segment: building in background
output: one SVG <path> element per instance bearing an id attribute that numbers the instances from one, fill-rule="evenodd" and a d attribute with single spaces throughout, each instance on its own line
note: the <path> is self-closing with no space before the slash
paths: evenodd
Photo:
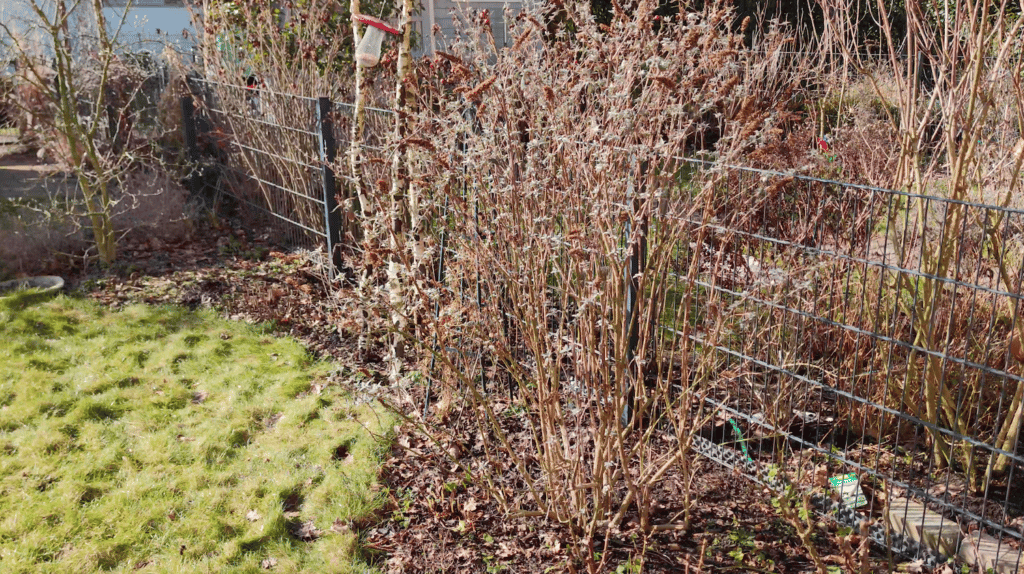
<path id="1" fill-rule="evenodd" d="M 121 42 L 126 45 L 126 49 L 132 52 L 149 52 L 155 55 L 162 53 L 166 45 L 183 55 L 191 54 L 195 38 L 195 31 L 190 12 L 183 0 L 132 0 L 130 3 L 124 0 L 103 0 L 108 27 L 115 29 L 124 15 L 124 23 L 120 35 Z M 126 7 L 128 11 L 125 17 Z"/>
<path id="2" fill-rule="evenodd" d="M 195 38 L 190 13 L 183 0 L 134 0 L 130 3 L 123 0 L 103 0 L 105 18 L 110 32 L 115 32 L 120 24 L 119 43 L 123 45 L 123 51 L 137 53 L 146 52 L 159 56 L 167 45 L 184 54 L 190 54 Z M 74 7 L 72 27 L 87 35 L 94 29 L 91 8 L 85 3 L 68 0 L 0 0 L 0 21 L 4 26 L 0 28 L 0 62 L 5 64 L 13 58 L 14 39 L 10 35 L 16 35 L 20 44 L 30 52 L 35 51 L 39 57 L 52 58 L 53 51 L 49 43 L 49 34 L 39 28 L 38 19 L 32 8 L 33 3 L 52 17 L 61 1 L 70 9 Z"/>
<path id="3" fill-rule="evenodd" d="M 519 12 L 523 7 L 523 0 L 496 1 L 492 0 L 422 0 L 422 10 L 413 19 L 414 30 L 420 39 L 415 55 L 419 56 L 432 54 L 437 50 L 443 51 L 458 37 L 459 31 L 467 29 L 464 23 L 472 23 L 486 12 L 491 24 L 496 46 L 503 47 L 513 43 L 505 17 L 506 6 L 514 14 Z M 431 30 L 437 29 L 437 34 L 431 34 Z"/>
<path id="4" fill-rule="evenodd" d="M 185 56 L 191 56 L 196 38 L 195 27 L 187 0 L 102 0 L 109 30 L 115 31 L 127 9 L 119 39 L 126 52 L 148 52 L 157 57 L 168 46 Z M 523 7 L 523 0 L 421 0 L 422 9 L 414 16 L 413 25 L 418 41 L 415 56 L 431 55 L 437 50 L 446 50 L 458 37 L 460 31 L 467 28 L 462 24 L 476 21 L 486 14 L 491 23 L 496 45 L 502 47 L 513 43 L 505 16 L 506 6 L 515 14 Z M 73 4 L 70 0 L 0 0 L 0 20 L 25 36 L 34 34 L 21 22 L 31 22 L 32 13 L 28 6 L 33 1 L 42 6 L 52 7 L 63 1 Z M 10 42 L 0 29 L 0 64 L 7 64 Z M 52 51 L 43 45 L 40 50 L 52 56 Z M 89 7 L 79 4 L 77 11 L 83 12 Z"/>

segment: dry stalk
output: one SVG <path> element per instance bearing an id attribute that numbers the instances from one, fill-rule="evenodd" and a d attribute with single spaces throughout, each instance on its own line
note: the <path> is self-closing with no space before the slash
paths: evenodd
<path id="1" fill-rule="evenodd" d="M 783 493 L 779 495 L 776 504 L 783 519 L 795 529 L 800 540 L 812 561 L 818 574 L 827 574 L 829 570 L 819 553 L 813 537 L 816 527 L 815 515 L 811 505 L 809 492 L 799 493 L 791 486 Z"/>
<path id="2" fill-rule="evenodd" d="M 937 193 L 954 202 L 973 201 L 987 204 L 986 190 L 1004 183 L 1004 204 L 1019 184 L 1020 161 L 1009 160 L 1015 142 L 1006 138 L 1021 121 L 1019 102 L 1004 109 L 1017 110 L 1016 117 L 997 115 L 996 95 L 1021 100 L 1020 82 L 1007 80 L 1006 70 L 1019 75 L 1024 21 L 1011 15 L 1007 4 L 985 0 L 960 0 L 937 7 L 921 2 L 906 3 L 906 37 L 895 37 L 890 26 L 893 11 L 881 1 L 876 4 L 836 0 L 820 0 L 829 21 L 830 41 L 842 49 L 847 63 L 869 79 L 880 98 L 886 98 L 877 75 L 856 48 L 857 17 L 871 8 L 878 19 L 895 87 L 898 115 L 885 111 L 899 138 L 899 160 L 892 184 L 922 195 Z M 942 353 L 956 343 L 945 288 L 966 249 L 967 238 L 963 231 L 971 220 L 970 208 L 958 203 L 942 203 L 938 213 L 932 213 L 932 201 L 917 199 L 908 202 L 917 230 L 893 235 L 901 268 L 912 264 L 912 254 L 920 251 L 920 279 L 901 272 L 895 286 L 903 295 L 896 300 L 915 321 L 915 348 L 908 362 L 907 381 L 921 386 L 926 420 L 963 435 L 976 432 L 944 378 Z M 934 461 L 938 468 L 957 462 L 966 467 L 973 486 L 978 489 L 973 449 L 965 448 L 958 461 L 953 442 L 940 433 L 931 433 Z M 1024 409 L 1024 395 L 1017 393 L 994 441 L 999 448 L 1016 441 L 1016 432 L 1007 431 Z M 1020 256 L 1009 252 L 988 232 L 996 267 L 1006 269 L 1005 259 Z M 890 230 L 900 230 L 902 213 L 892 210 L 888 224 Z M 991 469 L 1004 472 L 1008 460 L 994 454 Z M 927 222 L 937 217 L 942 228 L 937 234 L 928 230 Z M 927 73 L 935 79 L 931 87 L 921 82 Z M 1010 293 L 1016 289 L 1001 276 Z M 982 399 L 974 395 L 969 402 L 976 403 Z M 1018 325 L 1016 335 L 1024 334 Z"/>
<path id="3" fill-rule="evenodd" d="M 681 167 L 672 158 L 715 143 L 714 154 L 727 160 L 758 146 L 765 132 L 784 120 L 798 77 L 784 70 L 778 55 L 788 44 L 785 29 L 773 28 L 763 54 L 740 51 L 741 38 L 730 29 L 732 8 L 714 2 L 695 12 L 675 14 L 654 31 L 652 16 L 656 3 L 642 1 L 633 15 L 619 14 L 606 30 L 594 25 L 585 4 L 565 3 L 565 17 L 574 23 L 573 35 L 548 28 L 549 41 L 539 43 L 527 16 L 512 49 L 497 51 L 486 27 L 465 29 L 464 37 L 431 62 L 434 72 L 418 85 L 420 99 L 432 105 L 414 117 L 404 143 L 414 143 L 420 158 L 412 167 L 423 184 L 421 211 L 442 214 L 435 221 L 448 228 L 444 284 L 413 281 L 412 291 L 439 306 L 438 320 L 422 317 L 405 327 L 422 346 L 438 338 L 437 347 L 479 353 L 489 380 L 487 392 L 449 360 L 440 360 L 438 382 L 464 395 L 489 455 L 504 458 L 527 488 L 524 494 L 491 479 L 498 499 L 517 515 L 545 516 L 572 531 L 578 563 L 593 571 L 602 565 L 592 555 L 626 528 L 646 534 L 690 527 L 688 508 L 671 517 L 658 516 L 653 505 L 665 480 L 693 481 L 692 438 L 712 414 L 701 406 L 721 360 L 711 345 L 732 325 L 729 312 L 703 325 L 705 299 L 693 279 L 707 271 L 692 254 L 705 246 L 721 185 L 679 185 Z M 494 411 L 494 380 L 508 380 L 516 392 L 513 406 Z M 646 252 L 644 265 L 632 276 L 624 270 L 631 253 Z M 711 274 L 724 272 L 727 255 L 717 254 Z M 631 284 L 638 296 L 634 307 L 628 305 Z"/>

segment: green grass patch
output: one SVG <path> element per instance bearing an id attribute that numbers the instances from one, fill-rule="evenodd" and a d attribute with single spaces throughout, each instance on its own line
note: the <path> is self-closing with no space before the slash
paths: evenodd
<path id="1" fill-rule="evenodd" d="M 357 557 L 355 534 L 331 526 L 368 515 L 376 507 L 374 488 L 380 445 L 373 437 L 385 433 L 393 421 L 365 406 L 355 406 L 337 385 L 323 385 L 330 365 L 313 361 L 296 341 L 273 336 L 257 327 L 217 319 L 214 314 L 136 305 L 115 313 L 85 301 L 60 297 L 41 304 L 26 304 L 24 297 L 0 298 L 0 502 L 0 572 L 256 572 L 272 564 L 274 572 L 365 572 Z"/>

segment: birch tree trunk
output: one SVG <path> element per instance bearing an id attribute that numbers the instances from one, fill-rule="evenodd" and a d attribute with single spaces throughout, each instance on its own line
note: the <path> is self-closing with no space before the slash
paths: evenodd
<path id="1" fill-rule="evenodd" d="M 411 20 L 415 5 L 414 0 L 403 0 L 401 23 L 402 36 L 399 48 L 396 98 L 395 135 L 396 148 L 393 163 L 389 211 L 388 215 L 390 256 L 388 266 L 388 290 L 392 324 L 394 331 L 390 352 L 391 364 L 390 374 L 393 379 L 398 377 L 405 354 L 405 339 L 403 335 L 409 329 L 411 285 L 413 279 L 407 253 L 408 235 L 411 229 L 410 197 L 413 193 L 410 186 L 408 147 L 406 141 L 409 129 L 410 115 L 416 100 L 416 88 L 412 65 L 411 48 L 412 31 Z"/>
<path id="2" fill-rule="evenodd" d="M 356 64 L 354 77 L 355 89 L 353 108 L 353 122 L 349 150 L 349 163 L 351 178 L 352 191 L 346 199 L 345 208 L 347 212 L 355 214 L 350 230 L 357 241 L 366 235 L 362 227 L 372 220 L 373 208 L 365 194 L 361 178 L 361 151 L 365 126 L 365 95 L 364 88 L 365 70 L 360 66 Z M 362 26 L 356 19 L 352 17 L 353 48 L 358 46 L 362 38 Z M 350 0 L 350 15 L 359 14 L 361 9 L 360 0 Z"/>

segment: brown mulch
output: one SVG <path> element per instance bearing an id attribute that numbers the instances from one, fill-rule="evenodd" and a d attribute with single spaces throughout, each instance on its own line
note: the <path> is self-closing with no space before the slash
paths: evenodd
<path id="1" fill-rule="evenodd" d="M 91 268 L 64 271 L 70 285 L 89 298 L 115 308 L 133 302 L 212 308 L 232 319 L 273 324 L 275 331 L 299 338 L 317 355 L 334 358 L 352 372 L 358 371 L 385 385 L 381 354 L 357 350 L 358 327 L 352 317 L 360 303 L 352 288 L 341 281 L 325 284 L 317 256 L 275 248 L 267 237 L 224 227 L 195 234 L 191 239 L 171 242 L 141 237 L 127 239 L 122 246 L 120 264 L 101 273 Z M 384 503 L 375 523 L 345 525 L 362 532 L 363 555 L 385 572 L 582 572 L 583 565 L 570 558 L 574 539 L 565 527 L 540 518 L 519 518 L 504 514 L 480 484 L 468 479 L 464 468 L 477 469 L 488 461 L 474 444 L 475 426 L 454 416 L 447 431 L 451 441 L 447 446 L 432 443 L 407 424 L 396 429 L 395 445 L 384 461 L 381 480 Z M 608 572 L 814 572 L 814 567 L 793 528 L 784 522 L 772 505 L 770 493 L 748 480 L 703 459 L 691 489 L 694 499 L 692 526 L 688 532 L 666 531 L 645 538 L 634 525 L 596 546 Z M 834 526 L 825 526 L 815 535 L 819 551 L 834 572 L 849 571 L 836 544 Z M 405 400 L 390 400 L 414 419 L 422 400 L 422 390 L 404 391 Z M 682 507 L 679 491 L 665 488 L 657 506 L 666 513 Z M 890 571 L 885 560 L 875 559 L 871 571 Z"/>
<path id="2" fill-rule="evenodd" d="M 507 516 L 477 481 L 468 480 L 464 468 L 477 468 L 487 460 L 477 448 L 440 446 L 416 434 L 402 432 L 392 457 L 386 461 L 383 479 L 388 488 L 388 503 L 381 515 L 384 521 L 367 529 L 364 547 L 384 553 L 388 572 L 585 572 L 583 565 L 573 561 L 569 548 L 575 543 L 571 533 L 554 522 L 533 518 Z M 644 537 L 634 523 L 626 523 L 620 533 L 598 543 L 594 549 L 605 559 L 605 572 L 635 572 L 628 565 L 642 566 L 642 572 L 811 572 L 815 571 L 793 531 L 773 510 L 768 493 L 746 479 L 709 462 L 701 460 L 692 491 L 695 503 L 690 532 L 667 531 Z M 665 488 L 655 511 L 663 515 L 675 514 L 682 505 L 682 495 Z M 472 445 L 473 430 L 448 426 L 452 445 Z M 822 536 L 824 554 L 838 551 Z M 460 464 L 450 461 L 454 450 Z M 841 564 L 837 555 L 830 562 Z"/>
<path id="3" fill-rule="evenodd" d="M 119 261 L 112 268 L 102 271 L 92 268 L 64 270 L 65 278 L 71 286 L 97 302 L 113 307 L 129 303 L 170 304 L 193 308 L 214 308 L 227 318 L 254 323 L 270 324 L 275 332 L 290 335 L 304 342 L 309 350 L 318 357 L 331 358 L 350 364 L 358 363 L 354 337 L 349 336 L 359 328 L 349 312 L 356 301 L 351 287 L 338 282 L 328 285 L 319 265 L 320 253 L 298 250 L 290 251 L 274 246 L 268 235 L 257 236 L 243 229 L 224 226 L 195 233 L 192 237 L 175 241 L 143 236 L 130 237 L 119 244 Z M 372 354 L 367 358 L 371 367 L 379 367 L 379 357 Z"/>

